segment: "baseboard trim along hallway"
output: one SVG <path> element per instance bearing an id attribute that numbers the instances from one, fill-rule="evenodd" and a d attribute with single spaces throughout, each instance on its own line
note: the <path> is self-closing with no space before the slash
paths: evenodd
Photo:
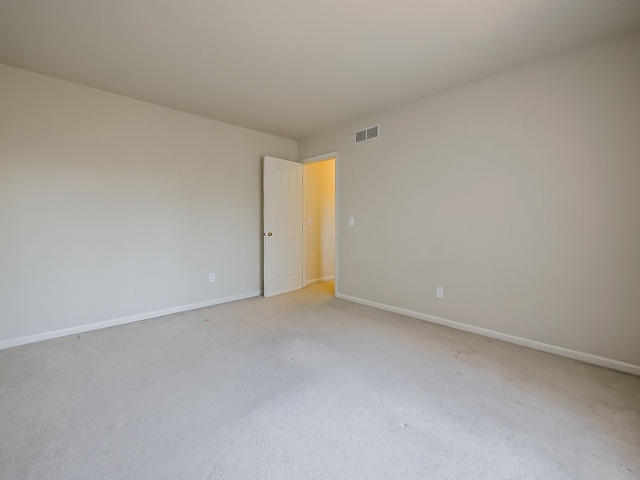
<path id="1" fill-rule="evenodd" d="M 399 314 L 433 323 L 499 340 L 568 358 L 640 376 L 640 366 L 627 363 L 608 358 L 544 343 L 491 330 L 462 323 L 431 315 L 351 296 L 336 293 L 337 298 Z"/>
<path id="2" fill-rule="evenodd" d="M 307 280 L 305 284 L 306 286 L 322 282 L 333 281 L 335 278 L 334 274 L 330 276 L 328 276 L 320 278 L 309 280 Z"/>

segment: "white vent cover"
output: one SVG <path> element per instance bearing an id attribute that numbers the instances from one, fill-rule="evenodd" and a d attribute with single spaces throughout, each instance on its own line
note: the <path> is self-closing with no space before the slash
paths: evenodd
<path id="1" fill-rule="evenodd" d="M 375 125 L 359 131 L 355 132 L 355 143 L 359 143 L 377 138 L 379 137 L 379 126 Z"/>

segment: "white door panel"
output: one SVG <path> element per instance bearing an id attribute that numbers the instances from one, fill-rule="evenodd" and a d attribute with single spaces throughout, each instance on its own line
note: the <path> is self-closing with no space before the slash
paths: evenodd
<path id="1" fill-rule="evenodd" d="M 302 288 L 302 165 L 298 163 L 265 156 L 264 162 L 264 296 L 266 297 L 297 289 Z"/>

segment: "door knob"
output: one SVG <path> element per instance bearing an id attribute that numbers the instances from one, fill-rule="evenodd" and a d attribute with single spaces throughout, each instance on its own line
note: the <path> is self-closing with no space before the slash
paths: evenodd
<path id="1" fill-rule="evenodd" d="M 272 232 L 269 232 L 264 235 L 268 236 L 272 236 L 273 235 Z"/>

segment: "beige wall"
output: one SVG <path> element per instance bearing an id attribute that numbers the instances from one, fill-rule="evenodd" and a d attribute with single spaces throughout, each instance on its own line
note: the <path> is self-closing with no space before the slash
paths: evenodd
<path id="1" fill-rule="evenodd" d="M 257 293 L 261 287 L 261 157 L 266 154 L 289 159 L 304 158 L 330 151 L 340 150 L 340 294 L 640 366 L 640 134 L 640 31 L 623 36 L 381 114 L 361 119 L 299 143 L 289 141 L 0 65 L 0 346 L 43 333 Z M 381 138 L 355 146 L 354 131 L 377 123 L 381 126 Z M 435 286 L 445 286 L 445 299 L 435 299 Z M 209 272 L 217 273 L 216 284 L 206 280 Z M 347 217 L 354 216 L 357 225 L 348 228 Z"/>
<path id="2" fill-rule="evenodd" d="M 335 159 L 311 163 L 304 165 L 304 186 L 305 232 L 306 281 L 311 282 L 330 279 L 335 273 Z M 311 226 L 307 223 L 311 219 Z"/>
<path id="3" fill-rule="evenodd" d="M 336 150 L 340 152 L 339 174 L 340 250 L 339 268 L 340 294 L 631 364 L 640 364 L 640 31 L 629 34 L 375 116 L 367 117 L 300 142 L 300 158 Z M 380 123 L 381 138 L 355 146 L 354 131 Z M 445 287 L 445 299 L 435 299 L 436 285 Z M 355 216 L 355 227 L 347 227 L 347 217 Z"/>
<path id="4" fill-rule="evenodd" d="M 261 290 L 262 200 L 262 156 L 268 155 L 297 160 L 297 144 L 293 142 L 5 66 L 0 67 L 0 345 L 38 334 L 228 298 L 257 294 Z M 209 272 L 217 275 L 215 284 L 208 281 Z"/>

